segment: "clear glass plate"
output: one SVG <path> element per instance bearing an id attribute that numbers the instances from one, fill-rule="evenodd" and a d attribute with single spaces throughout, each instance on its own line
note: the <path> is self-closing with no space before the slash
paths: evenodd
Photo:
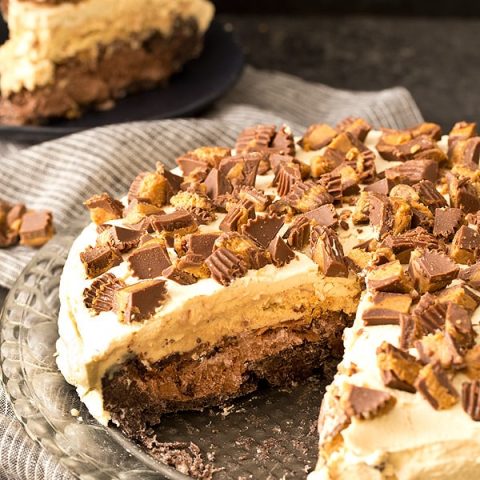
<path id="1" fill-rule="evenodd" d="M 66 383 L 55 362 L 55 345 L 58 337 L 57 318 L 59 307 L 58 290 L 61 273 L 74 235 L 58 235 L 40 251 L 26 268 L 9 293 L 1 317 L 0 358 L 2 369 L 2 379 L 17 416 L 30 436 L 56 455 L 71 472 L 83 480 L 184 479 L 191 478 L 161 462 L 166 459 L 164 446 L 177 442 L 187 448 L 194 442 L 201 451 L 206 462 L 219 470 L 214 479 L 250 478 L 259 479 L 304 478 L 315 462 L 317 448 L 316 421 L 325 383 L 321 378 L 315 378 L 288 391 L 267 389 L 223 407 L 167 416 L 155 430 L 157 440 L 154 445 L 138 445 L 130 441 L 115 428 L 102 427 L 93 419 L 80 401 L 73 387 Z"/>

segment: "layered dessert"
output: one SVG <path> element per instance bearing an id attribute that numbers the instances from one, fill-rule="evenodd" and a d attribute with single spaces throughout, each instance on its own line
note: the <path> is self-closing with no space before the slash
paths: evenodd
<path id="1" fill-rule="evenodd" d="M 63 272 L 60 291 L 58 366 L 97 420 L 105 425 L 112 422 L 134 439 L 169 412 L 199 410 L 254 391 L 261 385 L 286 386 L 338 364 L 338 371 L 323 400 L 319 421 L 320 455 L 313 479 L 376 478 L 380 479 L 449 478 L 474 478 L 480 474 L 476 436 L 480 416 L 478 324 L 480 236 L 478 232 L 480 142 L 475 125 L 461 122 L 443 137 L 439 125 L 424 123 L 407 130 L 374 130 L 361 118 L 349 118 L 334 126 L 314 124 L 298 139 L 287 126 L 258 125 L 241 131 L 234 146 L 201 146 L 177 158 L 178 168 L 169 172 L 160 163 L 135 177 L 125 198 L 115 199 L 104 192 L 85 201 L 93 222 L 75 240 Z"/>
<path id="2" fill-rule="evenodd" d="M 214 8 L 208 0 L 24 0 L 10 0 L 2 2 L 2 11 L 9 27 L 10 38 L 0 49 L 0 124 L 25 124 L 40 123 L 58 117 L 75 118 L 88 108 L 104 109 L 112 107 L 115 100 L 133 92 L 152 88 L 165 82 L 189 60 L 200 54 L 204 34 L 212 19 Z"/>

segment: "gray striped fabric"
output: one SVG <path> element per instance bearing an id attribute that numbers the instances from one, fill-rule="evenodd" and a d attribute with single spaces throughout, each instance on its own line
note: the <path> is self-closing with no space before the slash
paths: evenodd
<path id="1" fill-rule="evenodd" d="M 153 167 L 157 161 L 162 161 L 169 167 L 173 167 L 175 158 L 189 149 L 206 144 L 232 145 L 239 131 L 246 126 L 261 122 L 288 123 L 299 135 L 308 124 L 319 122 L 334 124 L 348 115 L 362 116 L 375 126 L 402 128 L 421 122 L 422 117 L 410 94 L 403 88 L 398 87 L 378 92 L 355 92 L 339 90 L 322 85 L 309 83 L 285 74 L 247 69 L 237 86 L 213 108 L 206 119 L 173 120 L 131 123 L 95 129 L 29 148 L 13 144 L 0 144 L 1 167 L 0 172 L 0 191 L 3 199 L 14 202 L 23 202 L 36 209 L 52 209 L 58 231 L 74 222 L 88 221 L 81 203 L 92 194 L 105 191 L 117 196 L 125 193 L 131 181 L 139 171 Z M 50 455 L 30 440 L 13 417 L 11 408 L 0 389 L 0 479 L 65 479 L 71 477 Z M 0 251 L 0 284 L 9 288 L 34 253 L 23 246 Z"/>

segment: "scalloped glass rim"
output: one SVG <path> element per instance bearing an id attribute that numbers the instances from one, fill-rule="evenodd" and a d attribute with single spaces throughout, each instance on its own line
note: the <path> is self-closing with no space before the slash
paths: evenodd
<path id="1" fill-rule="evenodd" d="M 167 466 L 158 462 L 125 437 L 117 429 L 102 426 L 90 416 L 78 397 L 73 387 L 67 384 L 57 367 L 54 356 L 56 351 L 55 344 L 58 337 L 57 320 L 59 306 L 58 289 L 61 274 L 68 252 L 77 232 L 56 236 L 38 252 L 24 270 L 8 294 L 1 314 L 0 346 L 1 380 L 16 415 L 30 437 L 56 456 L 70 472 L 83 480 L 106 480 L 160 479 L 183 480 L 191 478 Z"/>

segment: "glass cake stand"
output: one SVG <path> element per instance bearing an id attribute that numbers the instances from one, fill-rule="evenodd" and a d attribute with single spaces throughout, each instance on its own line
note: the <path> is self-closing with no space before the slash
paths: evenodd
<path id="1" fill-rule="evenodd" d="M 253 478 L 257 479 L 304 478 L 314 464 L 317 451 L 316 421 L 325 383 L 318 377 L 288 390 L 267 389 L 219 408 L 166 416 L 155 430 L 156 438 L 155 445 L 138 445 L 125 438 L 118 429 L 102 426 L 92 418 L 79 399 L 74 388 L 65 382 L 55 363 L 59 303 L 58 292 L 60 277 L 68 252 L 75 235 L 58 235 L 42 248 L 22 273 L 6 299 L 1 317 L 0 345 L 1 379 L 18 418 L 31 438 L 57 456 L 59 460 L 71 473 L 84 480 L 191 479 L 162 461 L 172 464 L 172 456 L 165 453 L 168 448 L 191 450 L 192 445 L 201 452 L 206 464 L 218 470 L 213 479 Z"/>

